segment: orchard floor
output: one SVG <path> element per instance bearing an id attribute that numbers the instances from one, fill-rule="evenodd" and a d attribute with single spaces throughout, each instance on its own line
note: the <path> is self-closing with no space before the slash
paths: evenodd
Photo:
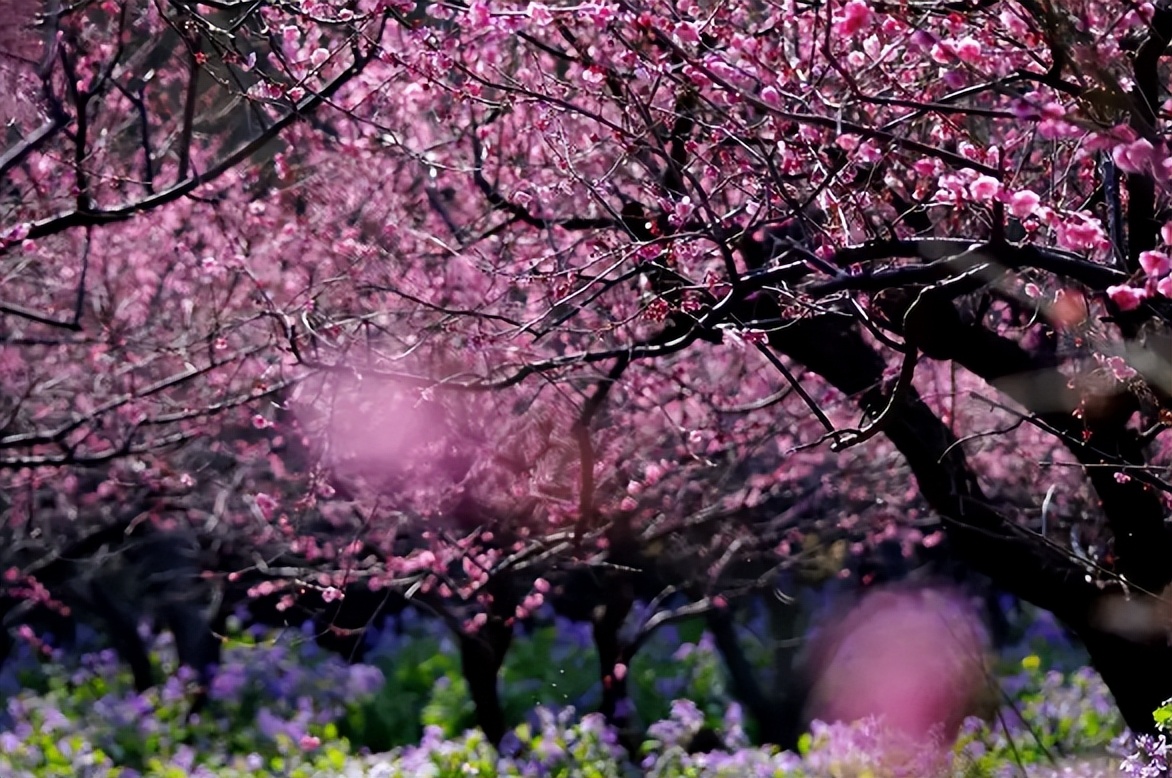
<path id="1" fill-rule="evenodd" d="M 816 725 L 795 754 L 752 747 L 754 725 L 731 697 L 718 653 L 706 632 L 668 629 L 646 645 L 628 672 L 633 709 L 641 722 L 638 755 L 632 760 L 599 714 L 581 714 L 597 708 L 597 662 L 588 632 L 563 622 L 531 631 L 514 645 L 501 672 L 502 705 L 514 727 L 498 754 L 477 731 L 457 652 L 443 629 L 421 620 L 381 636 L 362 664 L 350 665 L 315 645 L 310 632 L 233 629 L 211 689 L 209 704 L 194 721 L 185 716 L 195 678 L 178 667 L 167 637 L 158 642 L 152 659 L 164 684 L 136 694 L 130 674 L 109 649 L 78 657 L 64 654 L 40 655 L 29 649 L 0 668 L 0 778 L 469 778 L 852 778 L 1107 778 L 1120 775 L 1123 756 L 1133 752 L 1103 681 L 1081 663 L 1054 653 L 1054 637 L 1028 641 L 1018 653 L 1001 656 L 994 670 L 1007 703 L 992 721 L 967 720 L 958 743 L 942 760 L 919 754 L 919 744 L 900 743 L 898 770 L 875 758 L 876 744 L 886 744 L 884 728 L 875 723 Z M 689 755 L 686 747 L 701 726 L 719 732 L 726 751 Z"/>

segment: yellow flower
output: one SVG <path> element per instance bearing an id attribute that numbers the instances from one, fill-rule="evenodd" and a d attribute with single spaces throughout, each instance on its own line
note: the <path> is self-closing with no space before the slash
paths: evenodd
<path id="1" fill-rule="evenodd" d="M 1036 670 L 1040 667 L 1041 663 L 1040 657 L 1034 654 L 1030 654 L 1022 659 L 1021 664 L 1024 669 L 1031 671 Z"/>

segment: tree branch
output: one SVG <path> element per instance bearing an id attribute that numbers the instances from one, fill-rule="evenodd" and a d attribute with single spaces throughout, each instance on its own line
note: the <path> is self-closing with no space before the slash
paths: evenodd
<path id="1" fill-rule="evenodd" d="M 29 228 L 28 238 L 34 240 L 80 226 L 109 224 L 128 220 L 139 214 L 180 199 L 201 186 L 217 179 L 250 157 L 283 131 L 304 116 L 322 105 L 345 84 L 362 71 L 373 55 L 367 54 L 359 57 L 320 91 L 307 97 L 263 132 L 202 173 L 197 173 L 163 191 L 134 203 L 110 210 L 76 210 L 32 223 Z M 0 244 L 0 256 L 8 252 L 12 247 Z"/>

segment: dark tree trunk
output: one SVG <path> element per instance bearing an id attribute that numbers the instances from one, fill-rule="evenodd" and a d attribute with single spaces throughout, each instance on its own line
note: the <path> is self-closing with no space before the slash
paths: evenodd
<path id="1" fill-rule="evenodd" d="M 1172 647 L 1132 642 L 1097 629 L 1090 620 L 1094 608 L 1107 594 L 1085 579 L 1085 571 L 1062 551 L 1042 543 L 996 510 L 983 493 L 957 439 L 912 389 L 895 403 L 882 430 L 906 459 L 925 499 L 946 521 L 946 530 L 955 552 L 974 569 L 988 576 L 999 588 L 1050 611 L 1082 638 L 1091 656 L 1093 667 L 1102 675 L 1130 727 L 1139 732 L 1154 732 L 1153 709 L 1172 695 Z M 771 346 L 824 377 L 834 387 L 857 400 L 859 407 L 873 419 L 887 404 L 887 396 L 880 391 L 884 362 L 853 328 L 819 316 L 780 330 L 771 339 Z M 1099 494 L 1117 537 L 1122 535 L 1130 558 L 1120 562 L 1139 580 L 1156 587 L 1167 580 L 1170 560 L 1162 522 L 1154 520 L 1152 499 L 1136 490 L 1105 490 Z M 1110 432 L 1100 431 L 1101 440 L 1110 440 Z M 1095 452 L 1083 451 L 1081 458 L 1090 458 Z M 1146 543 L 1136 543 L 1137 537 L 1147 538 Z"/>
<path id="2" fill-rule="evenodd" d="M 136 691 L 142 693 L 154 686 L 156 682 L 147 648 L 138 631 L 138 624 L 122 610 L 100 583 L 94 582 L 90 587 L 90 598 L 96 613 L 107 625 L 109 635 L 120 657 L 130 666 Z"/>
<path id="3" fill-rule="evenodd" d="M 603 603 L 596 608 L 593 621 L 593 636 L 599 657 L 602 692 L 600 711 L 620 733 L 629 723 L 625 716 L 619 715 L 619 701 L 628 696 L 626 676 L 618 677 L 615 668 L 617 664 L 625 664 L 631 660 L 619 633 L 633 605 L 633 591 L 625 575 L 622 581 L 611 581 L 612 585 L 605 588 Z"/>
<path id="4" fill-rule="evenodd" d="M 1099 673 L 1110 690 L 1128 728 L 1137 733 L 1156 733 L 1153 712 L 1172 696 L 1172 648 L 1165 644 L 1135 642 L 1119 636 L 1085 627 L 1076 631 L 1091 657 L 1091 664 Z"/>
<path id="5" fill-rule="evenodd" d="M 462 672 L 475 708 L 476 722 L 492 745 L 497 748 L 510 727 L 506 720 L 498 689 L 498 675 L 513 638 L 512 620 L 518 601 L 513 583 L 509 575 L 499 574 L 486 585 L 492 599 L 487 608 L 487 621 L 476 633 L 460 632 L 459 639 Z"/>
<path id="6" fill-rule="evenodd" d="M 498 674 L 506 651 L 511 640 L 511 632 L 508 638 L 503 638 L 499 635 L 489 636 L 487 627 L 477 634 L 463 637 L 460 641 L 462 671 L 474 705 L 477 724 L 493 747 L 499 746 L 508 729 L 498 690 Z"/>
<path id="7" fill-rule="evenodd" d="M 757 724 L 760 742 L 776 745 L 786 750 L 796 750 L 803 727 L 802 717 L 808 690 L 795 664 L 792 651 L 786 659 L 785 666 L 774 667 L 777 672 L 786 676 L 778 690 L 781 694 L 771 695 L 765 691 L 743 651 L 736 635 L 732 614 L 726 609 L 709 611 L 707 620 L 717 648 L 728 670 L 733 697 L 739 701 Z"/>

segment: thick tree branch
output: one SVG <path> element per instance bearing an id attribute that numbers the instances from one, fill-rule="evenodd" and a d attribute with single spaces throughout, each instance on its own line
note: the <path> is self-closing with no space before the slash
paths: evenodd
<path id="1" fill-rule="evenodd" d="M 1136 53 L 1133 62 L 1133 86 L 1131 92 L 1131 126 L 1140 136 L 1159 142 L 1155 136 L 1156 111 L 1161 101 L 1162 78 L 1159 69 L 1160 61 L 1166 53 L 1172 37 L 1172 5 L 1166 2 L 1157 3 L 1147 36 Z M 1139 254 L 1155 247 L 1160 226 L 1156 215 L 1156 183 L 1148 173 L 1129 173 L 1127 177 L 1128 204 L 1127 211 L 1128 235 L 1127 258 L 1129 271 L 1134 272 L 1139 269 Z"/>
<path id="2" fill-rule="evenodd" d="M 971 564 L 1020 596 L 1071 621 L 1084 618 L 1087 599 L 1098 590 L 1080 581 L 1084 572 L 1058 552 L 1037 547 L 1031 534 L 991 506 L 955 437 L 912 388 L 892 410 L 884 433 L 907 459 L 922 493 L 931 507 L 949 521 L 950 535 L 956 535 L 957 547 Z M 816 316 L 771 334 L 770 345 L 821 376 L 842 393 L 855 398 L 858 405 L 868 415 L 877 415 L 889 401 L 879 389 L 886 363 L 847 322 Z"/>
<path id="3" fill-rule="evenodd" d="M 928 265 L 875 271 L 869 270 L 857 275 L 845 276 L 811 285 L 807 291 L 819 297 L 843 290 L 872 291 L 908 284 L 924 284 L 944 280 L 981 262 L 991 262 L 1000 267 L 1012 270 L 1033 268 L 1082 283 L 1094 290 L 1101 291 L 1112 285 L 1126 283 L 1127 274 L 1103 265 L 1096 264 L 1064 251 L 1025 245 L 1004 245 L 985 248 L 980 242 L 940 238 L 873 241 L 839 250 L 830 260 L 835 266 L 842 267 L 898 258 L 917 258 L 927 261 Z"/>
<path id="4" fill-rule="evenodd" d="M 584 404 L 572 431 L 578 445 L 580 462 L 580 475 L 579 516 L 575 535 L 579 537 L 595 526 L 596 512 L 594 494 L 595 488 L 594 479 L 595 455 L 590 433 L 591 423 L 604 404 L 615 383 L 619 380 L 630 364 L 630 359 L 625 355 L 619 357 L 616 363 L 604 378 L 598 382 L 593 393 Z"/>
<path id="5" fill-rule="evenodd" d="M 1152 711 L 1162 703 L 1166 688 L 1172 688 L 1172 651 L 1166 647 L 1132 642 L 1094 628 L 1091 611 L 1104 597 L 1096 585 L 1085 578 L 1085 570 L 1059 548 L 1046 544 L 992 507 L 980 488 L 954 435 L 913 391 L 906 393 L 883 431 L 906 459 L 927 503 L 945 519 L 946 532 L 958 555 L 975 570 L 988 576 L 998 587 L 1054 613 L 1082 636 L 1094 664 L 1104 675 L 1128 725 L 1136 732 L 1153 732 Z M 884 400 L 878 389 L 885 363 L 849 324 L 825 317 L 806 319 L 772 335 L 771 345 L 821 375 L 841 392 L 856 398 L 860 408 L 871 416 L 879 412 Z"/>
<path id="6" fill-rule="evenodd" d="M 1137 479 L 1121 482 L 1114 475 L 1145 462 L 1138 435 L 1126 425 L 1135 408 L 1133 395 L 1122 391 L 1089 404 L 1080 419 L 1074 412 L 1084 406 L 1084 398 L 1069 386 L 1055 359 L 1039 360 L 1014 341 L 986 329 L 978 322 L 964 323 L 950 301 L 937 300 L 919 310 L 914 337 L 910 329 L 908 335 L 932 358 L 954 361 L 1016 400 L 1059 433 L 1059 438 L 1087 470 L 1115 536 L 1119 572 L 1133 584 L 1151 592 L 1159 592 L 1172 578 L 1168 571 L 1168 560 L 1172 558 L 1172 539 L 1165 530 L 1163 508 L 1158 494 Z"/>
<path id="7" fill-rule="evenodd" d="M 188 80 L 178 147 L 179 160 L 178 165 L 177 180 L 181 182 L 187 179 L 190 165 L 192 137 L 196 105 L 198 94 L 198 84 L 201 73 L 198 55 L 202 49 L 198 38 L 192 42 L 188 42 Z"/>
<path id="8" fill-rule="evenodd" d="M 13 168 L 19 164 L 30 154 L 39 150 L 47 141 L 53 137 L 67 124 L 65 116 L 55 115 L 52 119 L 40 127 L 17 145 L 11 148 L 0 156 L 0 180 Z"/>

